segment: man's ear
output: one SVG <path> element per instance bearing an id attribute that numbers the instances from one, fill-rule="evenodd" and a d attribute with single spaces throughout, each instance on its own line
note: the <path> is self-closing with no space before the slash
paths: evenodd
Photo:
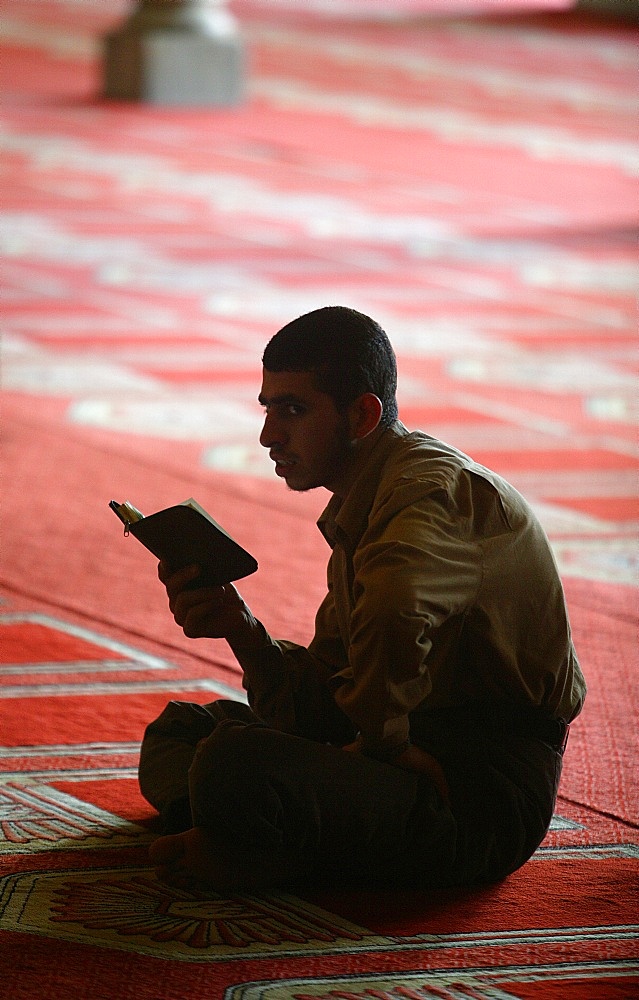
<path id="1" fill-rule="evenodd" d="M 379 398 L 372 393 L 368 392 L 363 394 L 355 400 L 351 407 L 351 426 L 352 432 L 351 437 L 355 440 L 361 440 L 376 430 L 382 417 L 383 407 Z"/>

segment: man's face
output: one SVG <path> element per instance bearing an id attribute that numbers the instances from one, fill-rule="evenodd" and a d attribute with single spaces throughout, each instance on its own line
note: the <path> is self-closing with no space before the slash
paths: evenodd
<path id="1" fill-rule="evenodd" d="M 305 491 L 321 486 L 342 495 L 354 464 L 355 452 L 351 439 L 348 416 L 339 413 L 331 397 L 315 388 L 312 372 L 271 372 L 264 370 L 259 401 L 265 410 L 265 418 L 260 440 L 274 462 L 276 474 L 285 480 L 290 490 Z"/>

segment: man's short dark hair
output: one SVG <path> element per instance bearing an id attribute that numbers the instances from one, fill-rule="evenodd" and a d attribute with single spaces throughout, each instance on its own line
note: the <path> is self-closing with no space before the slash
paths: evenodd
<path id="1" fill-rule="evenodd" d="M 271 372 L 313 372 L 316 389 L 332 397 L 339 412 L 345 412 L 353 401 L 366 392 L 371 392 L 379 398 L 383 407 L 381 425 L 386 428 L 397 419 L 398 410 L 396 398 L 397 380 L 396 358 L 388 337 L 380 325 L 368 316 L 345 306 L 327 306 L 305 314 L 287 324 L 274 335 L 267 345 L 262 358 L 264 368 Z"/>

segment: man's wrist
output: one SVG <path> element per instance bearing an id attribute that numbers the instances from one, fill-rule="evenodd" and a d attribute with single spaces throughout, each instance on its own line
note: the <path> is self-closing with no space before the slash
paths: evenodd
<path id="1" fill-rule="evenodd" d="M 254 617 L 251 611 L 247 606 L 242 628 L 227 636 L 227 641 L 234 654 L 238 656 L 258 651 L 269 644 L 270 638 L 262 623 Z"/>

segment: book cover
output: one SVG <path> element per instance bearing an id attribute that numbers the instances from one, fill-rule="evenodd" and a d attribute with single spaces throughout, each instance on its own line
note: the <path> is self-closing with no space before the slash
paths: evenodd
<path id="1" fill-rule="evenodd" d="M 188 565 L 195 564 L 201 566 L 201 575 L 189 586 L 194 587 L 222 585 L 247 576 L 255 572 L 258 567 L 257 561 L 224 530 L 194 499 L 190 499 L 145 517 L 128 502 L 122 503 L 113 500 L 108 504 L 125 525 L 125 535 L 130 534 L 136 538 L 158 559 L 163 561 L 174 571 Z"/>

